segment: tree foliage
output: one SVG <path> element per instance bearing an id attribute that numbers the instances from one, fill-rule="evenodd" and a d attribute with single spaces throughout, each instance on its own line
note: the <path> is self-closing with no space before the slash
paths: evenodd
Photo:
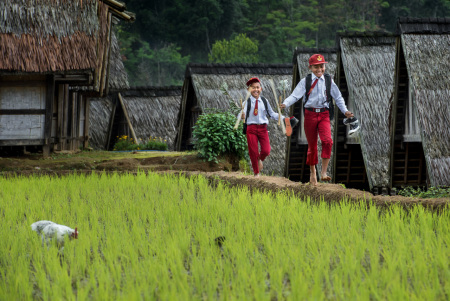
<path id="1" fill-rule="evenodd" d="M 137 14 L 135 23 L 122 26 L 121 42 L 125 51 L 127 69 L 132 76 L 131 81 L 156 83 L 178 83 L 183 80 L 184 64 L 189 60 L 196 62 L 239 62 L 284 63 L 292 61 L 292 54 L 295 47 L 335 47 L 336 33 L 343 31 L 383 30 L 395 32 L 397 17 L 450 17 L 450 0 L 256 0 L 252 1 L 240 0 L 125 0 L 128 9 Z M 254 46 L 248 48 L 252 43 L 257 45 L 257 52 L 253 53 Z M 237 45 L 238 39 L 243 45 Z"/>
<path id="2" fill-rule="evenodd" d="M 244 34 L 238 34 L 235 38 L 231 40 L 227 40 L 217 41 L 213 44 L 211 53 L 209 55 L 209 61 L 215 63 L 253 63 L 258 62 L 258 41 L 253 41 Z"/>

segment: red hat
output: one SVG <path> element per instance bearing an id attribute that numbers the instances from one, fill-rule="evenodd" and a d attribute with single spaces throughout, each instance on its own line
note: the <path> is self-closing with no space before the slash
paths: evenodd
<path id="1" fill-rule="evenodd" d="M 252 83 L 253 83 L 257 82 L 261 84 L 260 80 L 256 77 L 253 77 L 249 79 L 246 84 L 248 88 Z"/>
<path id="2" fill-rule="evenodd" d="M 320 64 L 327 63 L 325 60 L 324 56 L 320 54 L 313 54 L 309 59 L 309 65 L 316 65 Z"/>

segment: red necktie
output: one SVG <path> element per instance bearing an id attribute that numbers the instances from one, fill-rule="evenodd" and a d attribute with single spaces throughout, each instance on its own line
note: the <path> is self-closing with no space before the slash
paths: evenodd
<path id="1" fill-rule="evenodd" d="M 256 117 L 258 113 L 258 98 L 255 103 L 254 114 Z"/>

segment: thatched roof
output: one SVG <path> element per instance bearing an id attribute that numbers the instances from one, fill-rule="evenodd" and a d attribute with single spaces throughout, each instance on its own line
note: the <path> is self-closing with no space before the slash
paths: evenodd
<path id="1" fill-rule="evenodd" d="M 411 93 L 419 124 L 421 130 L 422 140 L 430 181 L 433 186 L 442 185 L 450 185 L 450 86 L 449 82 L 450 74 L 450 53 L 449 49 L 450 43 L 450 19 L 433 19 L 428 22 L 414 23 L 409 20 L 399 24 L 399 29 L 406 29 L 401 32 L 401 42 L 407 67 Z M 416 24 L 413 31 L 409 24 Z"/>
<path id="2" fill-rule="evenodd" d="M 446 34 L 450 33 L 450 18 L 399 18 L 397 25 L 397 32 L 400 34 L 406 34 L 410 33 L 419 34 Z"/>
<path id="3" fill-rule="evenodd" d="M 114 31 L 112 32 L 111 47 L 111 53 L 109 65 L 110 66 L 108 83 L 109 85 L 109 91 L 111 92 L 129 89 L 128 75 L 126 71 L 123 63 L 119 45 L 118 40 Z"/>
<path id="4" fill-rule="evenodd" d="M 365 32 L 367 33 L 348 33 L 340 35 L 340 42 L 341 56 L 349 92 L 349 98 L 353 102 L 354 112 L 361 124 L 361 129 L 359 133 L 361 149 L 363 153 L 364 160 L 370 187 L 389 187 L 389 161 L 390 155 L 389 116 L 390 103 L 393 99 L 394 91 L 395 57 L 396 53 L 395 44 L 396 38 L 393 34 Z"/>
<path id="5" fill-rule="evenodd" d="M 172 87 L 139 87 L 128 90 L 121 93 L 123 101 L 128 113 L 132 125 L 138 139 L 146 142 L 150 136 L 166 140 L 169 150 L 175 150 L 174 144 L 177 133 L 177 128 L 181 99 L 181 87 L 170 86 Z"/>
<path id="6" fill-rule="evenodd" d="M 38 0 L 31 2 L 27 0 L 9 0 L 0 2 L 0 24 L 0 70 L 20 72 L 37 72 L 42 73 L 77 70 L 97 70 L 102 67 L 102 62 L 104 50 L 108 43 L 107 37 L 110 20 L 108 13 L 114 11 L 113 14 L 119 17 L 129 16 L 118 10 L 121 5 L 117 1 L 105 0 L 101 1 L 97 0 Z"/>
<path id="7" fill-rule="evenodd" d="M 99 150 L 103 150 L 107 149 L 108 133 L 109 127 L 114 106 L 114 100 L 110 97 L 103 98 L 92 98 L 90 102 L 89 125 L 89 145 L 93 148 Z"/>
<path id="8" fill-rule="evenodd" d="M 281 81 L 287 81 L 288 85 L 285 95 L 287 96 L 291 89 L 290 84 L 292 80 L 292 64 L 188 64 L 187 66 L 184 87 L 188 87 L 183 93 L 183 102 L 185 102 L 187 95 L 190 95 L 188 90 L 191 84 L 194 90 L 197 103 L 202 111 L 209 108 L 223 109 L 225 110 L 229 108 L 229 97 L 223 94 L 220 88 L 224 82 L 228 85 L 228 91 L 232 99 L 237 101 L 241 98 L 244 98 L 246 93 L 246 81 L 250 78 L 256 76 L 261 80 L 263 91 L 261 95 L 267 99 L 274 110 L 277 108 L 269 81 L 271 78 L 274 82 L 275 86 L 279 86 Z M 284 176 L 286 137 L 275 120 L 270 120 L 268 130 L 272 148 L 271 153 L 264 163 L 264 173 Z M 191 137 L 180 137 L 180 139 L 187 139 Z M 281 95 L 280 91 L 276 91 L 277 95 Z M 191 108 L 185 108 L 186 111 Z"/>

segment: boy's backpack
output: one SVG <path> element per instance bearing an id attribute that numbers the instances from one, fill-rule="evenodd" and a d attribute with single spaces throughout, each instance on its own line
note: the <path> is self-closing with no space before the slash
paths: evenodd
<path id="1" fill-rule="evenodd" d="M 243 131 L 244 134 L 246 134 L 247 120 L 248 117 L 250 113 L 251 107 L 251 101 L 249 97 L 247 100 L 247 109 L 245 121 Z M 262 100 L 264 105 L 266 109 L 266 114 L 269 119 L 270 117 L 270 116 L 267 109 L 268 107 L 267 100 L 263 97 L 261 95 L 261 100 Z"/>
<path id="2" fill-rule="evenodd" d="M 330 121 L 333 120 L 334 116 L 334 105 L 332 101 L 331 90 L 331 81 L 332 83 L 331 75 L 327 73 L 324 74 L 325 78 L 325 82 L 327 99 L 329 110 L 330 117 Z M 312 82 L 312 74 L 308 74 L 305 79 L 305 91 L 306 91 L 305 95 L 304 108 L 309 98 L 309 92 L 311 88 Z"/>

